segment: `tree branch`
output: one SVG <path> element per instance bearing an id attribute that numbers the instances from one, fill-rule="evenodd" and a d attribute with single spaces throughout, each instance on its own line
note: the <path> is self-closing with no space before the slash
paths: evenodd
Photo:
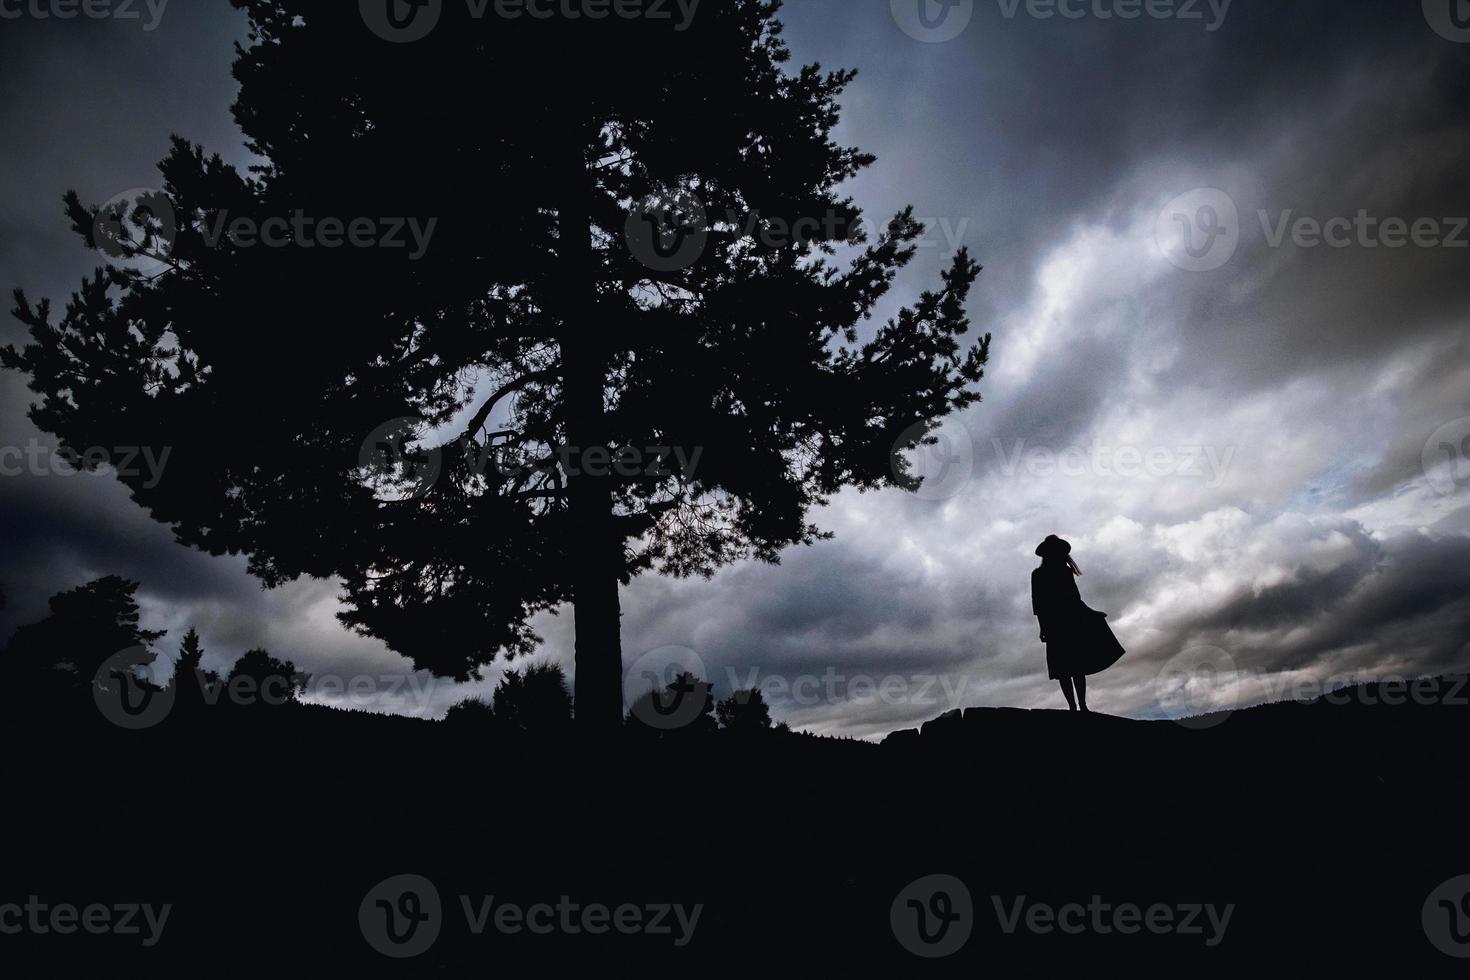
<path id="1" fill-rule="evenodd" d="M 536 381 L 554 379 L 557 373 L 551 369 L 544 369 L 529 373 L 506 384 L 499 389 L 484 403 L 471 420 L 464 434 L 465 439 L 472 439 L 485 424 L 496 405 L 507 396 Z"/>

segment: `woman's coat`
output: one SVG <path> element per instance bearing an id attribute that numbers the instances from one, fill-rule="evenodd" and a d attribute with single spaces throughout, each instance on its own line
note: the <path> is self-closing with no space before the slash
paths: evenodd
<path id="1" fill-rule="evenodd" d="M 1042 635 L 1046 638 L 1048 675 L 1053 678 L 1095 674 L 1115 664 L 1125 652 L 1106 621 L 1106 614 L 1089 608 L 1083 603 L 1073 573 L 1065 561 L 1043 561 L 1042 565 L 1033 571 L 1031 582 L 1034 614 L 1039 618 Z"/>

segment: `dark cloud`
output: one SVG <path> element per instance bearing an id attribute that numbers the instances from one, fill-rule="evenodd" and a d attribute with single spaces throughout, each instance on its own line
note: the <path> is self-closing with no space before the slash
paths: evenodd
<path id="1" fill-rule="evenodd" d="M 1351 599 L 1353 591 L 1384 562 L 1381 546 L 1368 535 L 1355 528 L 1349 530 L 1352 538 L 1353 554 L 1339 564 L 1320 569 L 1302 566 L 1293 569 L 1288 580 L 1256 589 L 1246 589 L 1196 624 L 1196 628 L 1226 631 L 1241 630 L 1255 632 L 1293 629 L 1309 623 L 1324 613 L 1336 610 Z"/>

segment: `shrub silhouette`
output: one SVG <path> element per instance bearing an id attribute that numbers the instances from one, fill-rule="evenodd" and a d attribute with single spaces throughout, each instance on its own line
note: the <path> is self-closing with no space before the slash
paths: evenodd
<path id="1" fill-rule="evenodd" d="M 718 730 L 718 724 L 714 716 L 715 704 L 711 684 L 683 671 L 661 690 L 651 689 L 636 700 L 625 717 L 625 728 L 633 734 L 645 737 L 666 738 L 708 737 Z"/>
<path id="2" fill-rule="evenodd" d="M 450 707 L 444 719 L 447 724 L 468 727 L 490 727 L 494 720 L 494 713 L 491 703 L 482 697 L 477 697 L 463 699 Z"/>
<path id="3" fill-rule="evenodd" d="M 563 670 L 558 664 L 532 664 L 524 670 L 508 670 L 488 701 L 482 697 L 467 698 L 451 707 L 445 720 L 452 724 L 488 728 L 497 737 L 562 737 L 570 732 L 574 717 L 572 696 Z"/>
<path id="4" fill-rule="evenodd" d="M 234 665 L 226 678 L 226 699 L 230 704 L 248 707 L 275 707 L 299 703 L 299 695 L 304 692 L 309 676 L 298 671 L 291 661 L 278 660 L 261 648 L 246 652 Z"/>
<path id="5" fill-rule="evenodd" d="M 772 724 L 768 705 L 765 701 L 761 689 L 756 689 L 737 691 L 731 696 L 720 701 L 717 706 L 717 717 L 721 728 L 736 733 L 764 732 L 770 729 Z"/>

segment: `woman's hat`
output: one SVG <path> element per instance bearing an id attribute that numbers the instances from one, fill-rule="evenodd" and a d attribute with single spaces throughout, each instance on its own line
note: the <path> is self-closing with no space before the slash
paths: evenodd
<path id="1" fill-rule="evenodd" d="M 1051 556 L 1063 557 L 1070 554 L 1071 546 L 1069 542 L 1054 535 L 1050 535 L 1035 549 L 1035 554 L 1039 557 L 1045 558 Z"/>

